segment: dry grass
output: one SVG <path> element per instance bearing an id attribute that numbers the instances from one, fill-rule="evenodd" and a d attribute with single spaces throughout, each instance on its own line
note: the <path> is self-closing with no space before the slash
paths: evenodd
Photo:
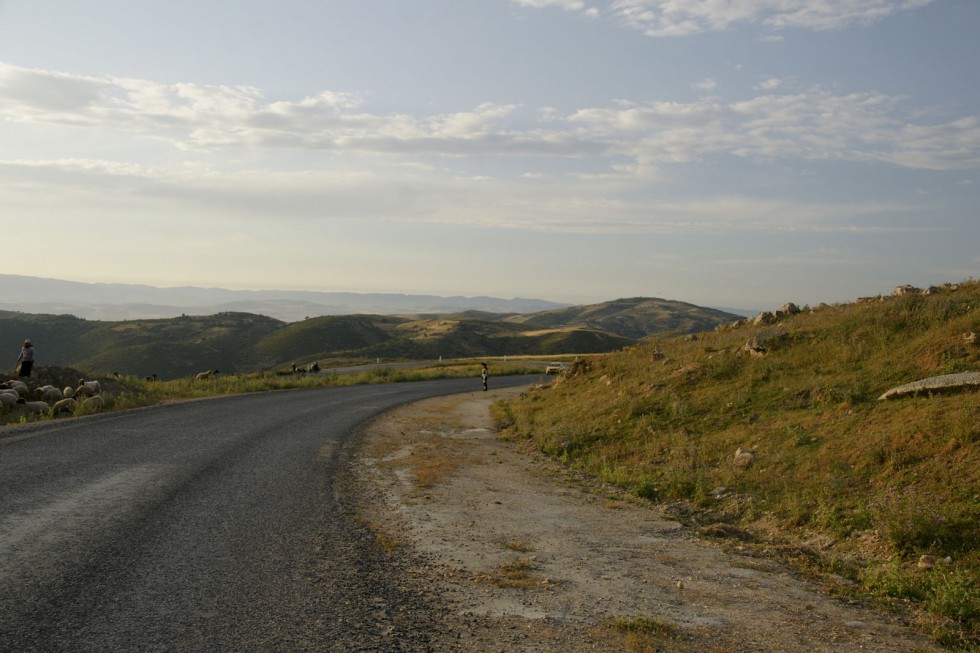
<path id="1" fill-rule="evenodd" d="M 417 489 L 425 490 L 444 483 L 451 479 L 461 464 L 460 456 L 451 454 L 447 450 L 429 445 L 424 445 L 417 448 L 410 460 Z"/>
<path id="2" fill-rule="evenodd" d="M 602 626 L 607 630 L 610 631 L 620 638 L 622 650 L 631 653 L 654 653 L 663 650 L 664 645 L 673 637 L 673 627 L 669 624 L 660 619 L 647 617 L 614 618 Z"/>
<path id="3" fill-rule="evenodd" d="M 477 573 L 471 579 L 475 581 L 488 584 L 501 589 L 520 589 L 524 590 L 537 589 L 543 589 L 553 584 L 545 577 L 539 574 L 533 573 L 534 561 L 524 559 L 507 562 L 492 570 Z"/>
<path id="4" fill-rule="evenodd" d="M 512 540 L 505 542 L 504 546 L 507 550 L 519 553 L 529 553 L 535 550 L 531 544 L 524 540 Z"/>
<path id="5" fill-rule="evenodd" d="M 398 550 L 409 546 L 409 541 L 404 537 L 398 534 L 390 532 L 380 525 L 373 522 L 369 522 L 359 519 L 358 521 L 369 531 L 372 533 L 375 543 L 383 549 L 388 555 L 392 555 Z"/>
<path id="6" fill-rule="evenodd" d="M 962 337 L 980 326 L 980 283 L 971 281 L 938 294 L 900 297 L 807 310 L 770 327 L 745 326 L 700 334 L 697 339 L 665 338 L 615 354 L 576 362 L 553 386 L 535 390 L 494 410 L 496 418 L 511 438 L 524 440 L 572 468 L 651 500 L 669 500 L 679 518 L 703 525 L 718 522 L 734 524 L 778 550 L 797 551 L 806 564 L 857 581 L 865 594 L 886 601 L 904 601 L 902 579 L 917 578 L 917 607 L 950 626 L 935 638 L 950 647 L 980 644 L 980 478 L 980 410 L 976 392 L 878 402 L 877 397 L 891 387 L 929 376 L 980 369 L 980 348 Z M 922 554 L 952 558 L 952 580 L 915 569 Z M 765 356 L 755 357 L 738 353 L 748 339 L 767 338 Z M 734 454 L 740 447 L 756 454 L 749 467 L 734 466 Z M 865 570 L 895 565 L 887 574 L 871 577 Z"/>
<path id="7" fill-rule="evenodd" d="M 603 505 L 606 509 L 615 510 L 620 510 L 627 509 L 631 507 L 628 503 L 622 501 L 614 500 L 608 500 Z"/>

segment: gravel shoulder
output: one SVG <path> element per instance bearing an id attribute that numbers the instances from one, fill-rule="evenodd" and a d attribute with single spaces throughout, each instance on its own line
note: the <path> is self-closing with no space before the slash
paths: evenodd
<path id="1" fill-rule="evenodd" d="M 897 617 L 828 596 L 775 561 L 746 548 L 719 546 L 663 515 L 656 507 L 609 488 L 586 482 L 539 455 L 497 438 L 489 413 L 491 402 L 522 391 L 510 389 L 442 397 L 404 406 L 374 421 L 363 432 L 361 455 L 353 469 L 361 497 L 358 514 L 421 589 L 441 597 L 448 610 L 433 639 L 437 651 L 529 651 L 575 653 L 590 651 L 777 651 L 807 653 L 827 651 L 929 651 L 940 650 L 902 624 Z"/>

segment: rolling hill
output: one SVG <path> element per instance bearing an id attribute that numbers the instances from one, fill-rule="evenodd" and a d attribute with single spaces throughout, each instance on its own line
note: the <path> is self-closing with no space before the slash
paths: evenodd
<path id="1" fill-rule="evenodd" d="M 655 298 L 638 297 L 611 301 L 593 305 L 567 307 L 529 314 L 510 317 L 509 321 L 543 328 L 568 327 L 598 330 L 634 339 L 641 339 L 652 334 L 682 334 L 710 330 L 721 324 L 729 323 L 739 319 L 738 315 L 682 302 Z"/>
<path id="2" fill-rule="evenodd" d="M 650 334 L 685 332 L 731 322 L 738 316 L 677 302 L 634 299 L 569 310 L 522 314 L 470 311 L 454 314 L 388 315 L 364 314 L 323 316 L 290 323 L 253 313 L 225 312 L 204 316 L 183 316 L 171 318 L 112 321 L 85 320 L 74 316 L 0 311 L 0 342 L 10 343 L 12 361 L 22 338 L 31 337 L 38 349 L 38 365 L 60 365 L 96 372 L 140 376 L 156 375 L 163 379 L 187 376 L 208 368 L 233 373 L 269 370 L 296 363 L 390 359 L 423 359 L 517 355 L 547 355 L 606 352 L 621 349 Z"/>

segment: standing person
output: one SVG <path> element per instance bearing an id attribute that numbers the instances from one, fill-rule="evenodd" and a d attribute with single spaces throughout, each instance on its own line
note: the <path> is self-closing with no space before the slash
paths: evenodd
<path id="1" fill-rule="evenodd" d="M 482 369 L 481 374 L 483 386 L 483 390 L 487 392 L 488 386 L 488 367 L 486 362 L 482 362 Z"/>
<path id="2" fill-rule="evenodd" d="M 32 344 L 29 339 L 25 339 L 19 357 L 17 358 L 18 368 L 18 376 L 23 377 L 30 377 L 34 361 L 35 352 Z"/>

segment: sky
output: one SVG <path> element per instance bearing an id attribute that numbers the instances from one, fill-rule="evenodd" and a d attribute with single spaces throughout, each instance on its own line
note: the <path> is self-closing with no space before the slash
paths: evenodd
<path id="1" fill-rule="evenodd" d="M 980 277 L 980 3 L 976 0 L 134 0 L 0 0 L 0 224 L 5 225 L 0 273 L 80 281 L 182 286 L 539 298 L 579 305 L 642 295 L 745 310 L 849 301 L 909 284 L 924 286 Z"/>

